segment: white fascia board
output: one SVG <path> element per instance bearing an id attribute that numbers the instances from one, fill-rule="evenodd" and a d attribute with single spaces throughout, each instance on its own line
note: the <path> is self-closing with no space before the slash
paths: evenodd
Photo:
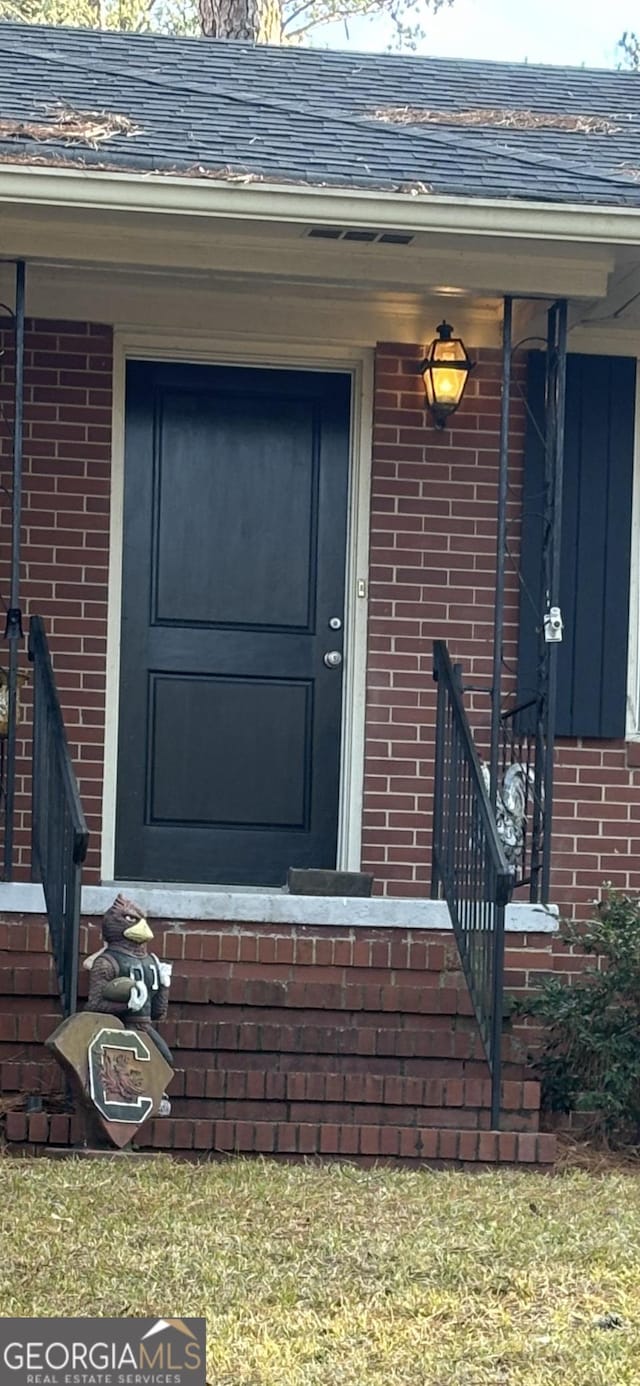
<path id="1" fill-rule="evenodd" d="M 299 222 L 437 232 L 441 234 L 506 236 L 534 240 L 576 241 L 592 244 L 640 244 L 640 209 L 432 195 L 315 187 L 190 178 L 150 174 L 145 175 L 5 164 L 0 169 L 0 202 L 10 203 L 181 215 L 248 219 L 270 222 Z"/>

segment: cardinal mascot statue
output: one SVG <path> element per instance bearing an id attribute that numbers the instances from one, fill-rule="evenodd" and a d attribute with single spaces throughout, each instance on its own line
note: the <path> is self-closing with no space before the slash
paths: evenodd
<path id="1" fill-rule="evenodd" d="M 165 1089 L 172 1076 L 173 1056 L 157 1026 L 167 1018 L 172 966 L 147 949 L 153 935 L 143 910 L 120 894 L 102 919 L 103 946 L 83 963 L 89 974 L 89 991 L 86 1009 L 63 1022 L 47 1043 L 84 1099 L 94 1107 L 109 1137 L 119 1146 L 132 1138 L 136 1130 L 150 1115 L 168 1116 L 172 1108 Z"/>
<path id="2" fill-rule="evenodd" d="M 174 1057 L 163 1039 L 154 1026 L 154 1022 L 162 1022 L 167 1016 L 172 965 L 149 953 L 147 945 L 154 937 L 143 912 L 135 903 L 119 895 L 102 919 L 103 947 L 84 961 L 84 966 L 90 974 L 87 1010 L 120 1016 L 127 1027 L 146 1031 L 170 1065 Z"/>

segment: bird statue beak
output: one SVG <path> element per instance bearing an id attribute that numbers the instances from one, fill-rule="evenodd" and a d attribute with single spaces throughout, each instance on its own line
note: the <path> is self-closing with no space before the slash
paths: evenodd
<path id="1" fill-rule="evenodd" d="M 126 929 L 123 934 L 124 938 L 135 943 L 144 943 L 149 941 L 153 938 L 153 934 L 145 918 L 141 919 Z"/>

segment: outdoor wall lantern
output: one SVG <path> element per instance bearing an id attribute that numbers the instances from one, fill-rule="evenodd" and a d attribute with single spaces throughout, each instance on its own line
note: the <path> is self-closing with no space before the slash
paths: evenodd
<path id="1" fill-rule="evenodd" d="M 438 337 L 431 342 L 427 355 L 419 368 L 424 382 L 427 404 L 432 414 L 435 428 L 443 429 L 448 418 L 460 406 L 469 374 L 475 364 L 470 359 L 461 338 L 454 337 L 451 325 L 444 321 L 437 327 Z"/>

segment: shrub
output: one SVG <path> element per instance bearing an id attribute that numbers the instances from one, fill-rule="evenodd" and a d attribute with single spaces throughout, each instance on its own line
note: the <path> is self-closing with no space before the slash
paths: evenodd
<path id="1" fill-rule="evenodd" d="M 533 1060 L 542 1082 L 543 1105 L 549 1110 L 589 1114 L 584 1123 L 591 1133 L 617 1145 L 640 1141 L 640 900 L 607 889 L 593 919 L 586 924 L 565 924 L 561 933 L 562 941 L 594 959 L 575 980 L 552 976 L 544 980 L 537 995 L 516 1004 L 512 1013 L 534 1017 L 546 1030 L 541 1049 Z"/>

